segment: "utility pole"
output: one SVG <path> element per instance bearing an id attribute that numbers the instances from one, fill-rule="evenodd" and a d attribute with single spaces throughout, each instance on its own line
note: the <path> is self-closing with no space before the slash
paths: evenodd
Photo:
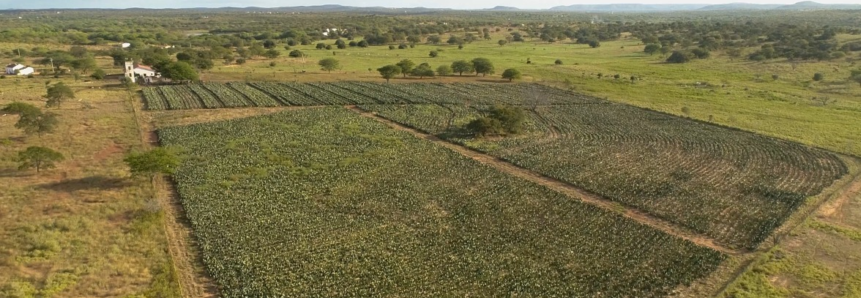
<path id="1" fill-rule="evenodd" d="M 56 73 L 56 69 L 55 71 L 53 63 L 53 58 L 49 58 L 51 63 L 51 68 L 52 72 Z"/>

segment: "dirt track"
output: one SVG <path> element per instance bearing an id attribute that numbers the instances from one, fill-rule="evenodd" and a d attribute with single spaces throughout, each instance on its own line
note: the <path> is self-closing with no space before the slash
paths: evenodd
<path id="1" fill-rule="evenodd" d="M 735 255 L 743 252 L 720 245 L 714 239 L 688 231 L 671 223 L 634 209 L 622 207 L 616 203 L 586 192 L 567 183 L 522 168 L 497 158 L 441 139 L 435 136 L 401 125 L 370 112 L 365 111 L 355 106 L 347 106 L 352 110 L 363 116 L 377 120 L 395 129 L 408 132 L 419 138 L 433 142 L 508 174 L 545 186 L 551 189 L 590 204 L 612 211 L 622 210 L 624 216 L 667 233 L 690 241 L 702 246 L 711 248 L 723 253 Z"/>

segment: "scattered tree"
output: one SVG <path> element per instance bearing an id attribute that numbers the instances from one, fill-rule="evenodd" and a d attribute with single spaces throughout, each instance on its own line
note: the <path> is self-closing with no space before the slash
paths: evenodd
<path id="1" fill-rule="evenodd" d="M 330 72 L 334 70 L 340 69 L 340 65 L 339 61 L 333 58 L 326 58 L 319 61 L 318 64 L 321 68 L 322 70 Z"/>
<path id="2" fill-rule="evenodd" d="M 402 73 L 402 69 L 399 66 L 395 65 L 387 65 L 377 69 L 383 78 L 385 78 L 387 82 L 388 83 L 390 79 L 394 78 L 397 75 Z"/>
<path id="3" fill-rule="evenodd" d="M 75 95 L 72 89 L 63 83 L 61 82 L 47 88 L 47 94 L 44 96 L 47 100 L 47 106 L 50 107 L 55 107 L 55 106 L 59 108 L 62 102 L 68 99 L 74 99 Z"/>
<path id="4" fill-rule="evenodd" d="M 820 81 L 824 79 L 824 75 L 821 73 L 815 73 L 813 77 L 813 80 L 816 81 Z"/>
<path id="5" fill-rule="evenodd" d="M 288 55 L 289 57 L 296 58 L 304 57 L 305 55 L 302 51 L 298 50 L 292 50 Z"/>
<path id="6" fill-rule="evenodd" d="M 474 71 L 478 74 L 482 74 L 482 76 L 486 76 L 488 74 L 494 74 L 494 67 L 492 63 L 489 59 L 483 58 L 476 58 L 472 60 L 472 62 Z"/>
<path id="7" fill-rule="evenodd" d="M 452 74 L 452 68 L 448 65 L 440 65 L 437 69 L 436 71 L 438 76 L 448 76 Z"/>
<path id="8" fill-rule="evenodd" d="M 515 79 L 520 79 L 522 75 L 520 71 L 516 69 L 512 68 L 510 68 L 505 70 L 502 74 L 502 78 L 509 79 L 509 83 Z"/>
<path id="9" fill-rule="evenodd" d="M 15 127 L 24 131 L 25 133 L 30 135 L 35 134 L 40 138 L 44 133 L 50 133 L 54 131 L 59 122 L 55 113 L 44 113 L 37 109 L 34 111 L 30 111 L 20 114 L 19 120 L 16 122 Z"/>
<path id="10" fill-rule="evenodd" d="M 279 51 L 275 49 L 269 49 L 262 55 L 265 57 L 270 59 L 274 59 L 280 56 L 280 51 Z"/>
<path id="11" fill-rule="evenodd" d="M 560 59 L 556 59 L 554 63 L 556 65 L 562 65 L 563 63 L 564 62 Z"/>
<path id="12" fill-rule="evenodd" d="M 55 167 L 55 162 L 59 162 L 64 160 L 63 154 L 48 148 L 36 146 L 31 146 L 18 153 L 17 161 L 20 163 L 19 170 L 25 170 L 31 168 L 35 168 L 37 173 L 44 169 L 47 169 Z"/>
<path id="13" fill-rule="evenodd" d="M 651 55 L 660 51 L 661 47 L 660 45 L 656 44 L 647 44 L 644 49 L 644 53 Z"/>
<path id="14" fill-rule="evenodd" d="M 124 158 L 124 162 L 128 165 L 133 176 L 144 175 L 151 175 L 160 173 L 165 174 L 173 174 L 174 170 L 179 166 L 180 160 L 173 151 L 160 147 L 147 152 L 135 153 L 130 153 Z"/>
<path id="15" fill-rule="evenodd" d="M 434 72 L 432 68 L 427 64 L 426 63 L 422 63 L 422 64 L 415 68 L 411 70 L 410 75 L 413 76 L 417 76 L 421 79 L 426 76 L 428 77 L 432 77 L 434 76 Z"/>
<path id="16" fill-rule="evenodd" d="M 506 40 L 499 40 L 498 42 L 499 46 L 503 46 L 508 43 L 507 42 Z"/>
<path id="17" fill-rule="evenodd" d="M 98 68 L 89 76 L 92 78 L 96 80 L 102 80 L 104 79 L 106 75 L 105 71 L 100 68 Z"/>
<path id="18" fill-rule="evenodd" d="M 462 76 L 464 72 L 469 73 L 470 73 L 474 72 L 474 68 L 472 63 L 469 62 L 464 60 L 457 60 L 459 61 L 454 61 L 451 66 L 452 71 L 457 73 Z"/>
<path id="19" fill-rule="evenodd" d="M 438 57 L 438 51 L 433 50 L 435 51 L 429 51 L 429 55 L 431 58 L 435 58 Z"/>
<path id="20" fill-rule="evenodd" d="M 591 48 L 595 48 L 600 47 L 600 43 L 599 41 L 595 39 L 588 42 L 588 44 Z"/>
<path id="21" fill-rule="evenodd" d="M 414 67 L 415 67 L 415 63 L 412 61 L 408 59 L 403 59 L 405 60 L 402 60 L 396 64 L 400 69 L 404 77 L 411 72 Z"/>

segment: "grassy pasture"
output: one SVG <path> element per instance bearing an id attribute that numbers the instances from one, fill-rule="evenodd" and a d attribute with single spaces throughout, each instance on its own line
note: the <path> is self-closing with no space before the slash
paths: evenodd
<path id="1" fill-rule="evenodd" d="M 261 58 L 249 60 L 245 65 L 219 65 L 202 75 L 204 80 L 227 81 L 305 81 L 364 80 L 382 81 L 375 69 L 405 59 L 411 59 L 417 64 L 426 62 L 433 66 L 484 56 L 494 62 L 496 74 L 488 77 L 456 76 L 423 80 L 435 82 L 503 81 L 499 76 L 505 68 L 517 68 L 524 73 L 524 80 L 547 83 L 615 101 L 713 122 L 829 149 L 838 152 L 861 156 L 861 127 L 861 85 L 847 81 L 851 69 L 861 67 L 855 64 L 853 56 L 832 61 L 817 62 L 813 61 L 791 62 L 783 60 L 753 62 L 742 59 L 731 60 L 720 52 L 713 52 L 711 58 L 684 64 L 665 64 L 661 55 L 650 56 L 642 53 L 643 47 L 638 40 L 630 39 L 603 43 L 597 48 L 568 43 L 515 43 L 499 46 L 496 42 L 503 35 L 495 34 L 491 40 L 469 43 L 460 50 L 456 46 L 418 44 L 415 48 L 390 50 L 382 46 L 333 50 L 316 50 L 313 45 L 292 47 L 308 54 L 307 58 L 288 58 L 284 49 L 281 57 L 271 60 Z M 317 60 L 328 57 L 339 59 L 343 69 L 330 73 L 319 71 Z M 819 82 L 812 82 L 813 73 L 824 73 L 825 79 Z M 392 82 L 414 82 L 420 79 L 407 77 Z M 442 50 L 437 58 L 430 58 L 428 53 L 433 50 Z M 852 40 L 858 37 L 845 35 L 840 40 Z M 564 65 L 554 65 L 555 59 L 561 59 Z M 629 79 L 632 75 L 638 78 L 633 84 Z M 617 80 L 612 77 L 618 73 L 621 78 Z M 772 78 L 773 74 L 779 75 L 777 81 Z"/>

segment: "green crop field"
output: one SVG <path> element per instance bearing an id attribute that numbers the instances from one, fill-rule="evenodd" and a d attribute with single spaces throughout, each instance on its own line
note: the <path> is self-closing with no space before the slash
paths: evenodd
<path id="1" fill-rule="evenodd" d="M 191 108 L 239 106 L 210 104 L 256 98 L 258 102 L 277 102 L 283 105 L 337 105 L 354 104 L 392 120 L 496 156 L 522 167 L 566 182 L 609 199 L 641 210 L 699 233 L 707 235 L 730 247 L 754 249 L 809 197 L 817 194 L 848 170 L 834 154 L 793 143 L 603 100 L 536 84 L 390 84 L 359 82 L 332 83 L 244 83 L 166 86 L 146 89 L 145 97 L 149 108 Z M 529 111 L 526 134 L 498 139 L 475 139 L 461 131 L 463 126 L 492 104 L 506 104 L 518 106 Z M 226 87 L 240 85 L 260 91 L 242 96 Z M 202 89 L 226 91 L 202 93 Z M 256 101 L 246 100 L 245 104 L 251 105 Z"/>
<path id="2" fill-rule="evenodd" d="M 249 83 L 231 82 L 229 83 L 209 83 L 152 87 L 143 89 L 144 99 L 148 110 L 169 110 L 215 108 L 270 106 L 304 106 L 370 104 L 467 104 L 490 105 L 497 104 L 520 105 L 561 105 L 583 103 L 598 103 L 598 99 L 554 88 L 536 84 L 501 84 L 461 83 L 447 84 L 433 83 L 388 84 L 361 82 L 306 83 L 284 82 L 253 82 Z"/>
<path id="3" fill-rule="evenodd" d="M 304 109 L 251 118 L 160 129 L 160 142 L 183 151 L 187 157 L 175 175 L 181 200 L 191 221 L 208 271 L 220 286 L 224 297 L 258 297 L 282 295 L 292 297 L 360 296 L 438 297 L 442 296 L 595 297 L 663 297 L 675 289 L 710 274 L 726 256 L 640 224 L 618 214 L 574 200 L 543 187 L 506 175 L 450 150 L 399 131 L 340 107 Z"/>
<path id="4" fill-rule="evenodd" d="M 659 217 L 712 237 L 729 246 L 753 249 L 801 205 L 809 197 L 819 193 L 848 170 L 834 154 L 801 145 L 624 105 L 605 102 L 601 104 L 586 104 L 559 106 L 540 106 L 530 110 L 527 133 L 520 137 L 496 139 L 476 139 L 456 133 L 459 123 L 465 123 L 481 114 L 482 106 L 459 110 L 437 105 L 367 105 L 359 106 L 389 119 L 461 143 L 511 162 L 517 165 L 572 184 L 610 199 L 645 211 Z"/>

